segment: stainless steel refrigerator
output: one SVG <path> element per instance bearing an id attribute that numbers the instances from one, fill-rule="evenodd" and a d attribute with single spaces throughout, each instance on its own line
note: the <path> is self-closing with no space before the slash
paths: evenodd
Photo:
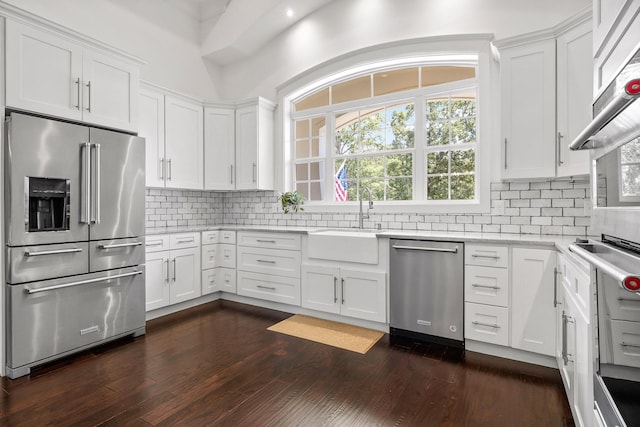
<path id="1" fill-rule="evenodd" d="M 29 374 L 31 367 L 119 337 L 143 334 L 145 330 L 144 233 L 145 162 L 144 139 L 132 135 L 17 113 L 7 116 L 5 150 L 5 206 L 7 342 L 7 375 L 11 378 Z"/>

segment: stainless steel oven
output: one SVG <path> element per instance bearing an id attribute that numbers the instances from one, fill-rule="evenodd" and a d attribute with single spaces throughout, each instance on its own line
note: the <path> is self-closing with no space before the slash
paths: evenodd
<path id="1" fill-rule="evenodd" d="M 591 149 L 591 179 L 592 229 L 599 238 L 574 243 L 569 249 L 591 263 L 594 372 L 594 409 L 600 423 L 607 426 L 640 426 L 640 420 L 640 327 L 640 50 L 638 50 L 614 80 L 595 101 L 593 106 L 594 120 L 571 144 L 571 149 Z"/>

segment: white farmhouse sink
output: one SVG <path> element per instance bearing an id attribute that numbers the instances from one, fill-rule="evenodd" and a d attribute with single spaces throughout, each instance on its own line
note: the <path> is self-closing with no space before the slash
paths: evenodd
<path id="1" fill-rule="evenodd" d="M 373 264 L 378 264 L 378 246 L 376 234 L 374 232 L 354 230 L 328 230 L 309 233 L 308 238 L 308 258 L 360 263 Z"/>

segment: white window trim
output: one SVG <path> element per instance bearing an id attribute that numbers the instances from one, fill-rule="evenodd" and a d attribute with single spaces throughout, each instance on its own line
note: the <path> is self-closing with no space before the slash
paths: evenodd
<path id="1" fill-rule="evenodd" d="M 498 100 L 491 91 L 497 77 L 492 65 L 493 57 L 490 42 L 493 36 L 485 33 L 459 36 L 446 36 L 411 40 L 370 47 L 354 53 L 331 60 L 295 77 L 278 88 L 279 107 L 277 113 L 276 138 L 282 141 L 282 146 L 277 147 L 276 170 L 282 171 L 282 175 L 276 176 L 276 188 L 281 191 L 292 190 L 294 179 L 292 152 L 293 129 L 290 125 L 292 101 L 303 93 L 308 93 L 311 87 L 318 88 L 336 80 L 340 75 L 344 78 L 354 76 L 353 71 L 364 74 L 385 64 L 391 67 L 398 68 L 426 62 L 426 58 L 436 58 L 451 65 L 452 54 L 464 59 L 477 58 L 478 75 L 477 96 L 477 117 L 482 116 L 482 111 L 489 111 L 496 108 Z M 411 201 L 375 202 L 375 208 L 378 213 L 414 212 L 419 213 L 490 213 L 490 191 L 492 142 L 497 133 L 496 120 L 487 114 L 482 121 L 478 120 L 477 139 L 481 141 L 476 152 L 476 160 L 479 164 L 476 176 L 479 200 L 474 202 L 464 201 L 429 201 L 415 200 Z M 317 203 L 307 202 L 305 206 L 305 212 L 334 212 L 339 213 L 358 211 L 358 202 L 331 202 Z M 316 110 L 304 110 L 310 114 Z"/>
<path id="2" fill-rule="evenodd" d="M 622 166 L 623 166 L 622 159 L 622 146 L 617 150 L 617 164 L 619 165 L 618 170 L 618 179 L 619 183 L 618 188 L 618 193 L 619 201 L 628 203 L 639 202 L 640 200 L 640 196 L 636 195 L 623 195 L 623 177 Z M 623 165 L 633 165 L 639 163 L 626 163 Z"/>

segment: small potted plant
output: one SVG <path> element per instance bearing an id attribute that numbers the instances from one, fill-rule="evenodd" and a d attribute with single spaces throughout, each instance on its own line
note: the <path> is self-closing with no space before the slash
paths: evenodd
<path id="1" fill-rule="evenodd" d="M 285 192 L 280 195 L 279 199 L 284 213 L 286 214 L 291 213 L 296 213 L 299 211 L 304 211 L 304 208 L 302 208 L 304 201 L 303 195 L 297 191 L 293 191 L 291 192 Z"/>

